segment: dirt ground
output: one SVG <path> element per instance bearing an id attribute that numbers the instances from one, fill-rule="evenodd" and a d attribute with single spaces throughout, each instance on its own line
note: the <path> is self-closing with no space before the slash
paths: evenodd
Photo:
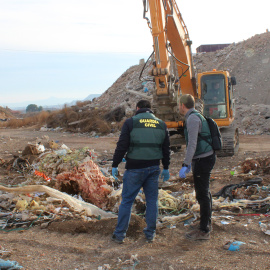
<path id="1" fill-rule="evenodd" d="M 133 215 L 125 243 L 121 245 L 112 242 L 110 238 L 116 224 L 116 219 L 84 222 L 80 220 L 68 220 L 61 222 L 52 222 L 48 228 L 42 230 L 40 226 L 34 226 L 28 230 L 5 232 L 0 233 L 0 242 L 1 248 L 10 252 L 10 256 L 6 257 L 0 252 L 0 258 L 16 261 L 26 269 L 43 269 L 63 270 L 70 269 L 150 269 L 157 270 L 162 269 L 166 270 L 187 269 L 270 269 L 269 257 L 270 253 L 270 236 L 265 234 L 260 230 L 259 221 L 270 223 L 268 216 L 240 216 L 235 213 L 225 214 L 219 211 L 213 211 L 213 229 L 210 241 L 189 241 L 185 239 L 184 234 L 188 230 L 182 221 L 174 226 L 168 226 L 158 225 L 156 240 L 152 243 L 147 243 L 142 232 L 145 224 L 143 218 Z M 50 131 L 44 132 L 21 128 L 12 130 L 8 129 L 0 129 L 0 159 L 10 159 L 15 155 L 19 155 L 28 143 L 38 142 L 45 138 L 63 143 L 72 149 L 76 149 L 87 146 L 101 155 L 105 153 L 112 156 L 118 137 L 101 137 L 95 138 L 80 134 L 65 133 Z M 231 175 L 230 170 L 239 165 L 247 158 L 266 157 L 270 152 L 270 135 L 247 136 L 241 135 L 239 153 L 233 157 L 218 158 L 211 179 L 211 190 L 213 194 L 221 189 L 224 185 L 239 183 L 245 180 L 243 176 Z M 177 177 L 180 166 L 183 160 L 183 149 L 177 153 L 173 153 L 171 162 L 170 171 L 172 178 L 179 187 L 184 184 Z M 240 251 L 228 251 L 223 248 L 224 244 L 232 239 L 247 243 L 240 247 Z M 13 181 L 1 167 L 0 174 L 0 184 L 9 184 Z M 270 184 L 270 175 L 260 175 L 266 187 Z M 227 220 L 227 215 L 234 216 L 229 224 L 223 225 L 220 220 Z M 124 173 L 124 164 L 120 164 L 119 171 Z M 185 181 L 189 183 L 193 183 L 190 176 Z M 186 192 L 192 191 L 192 185 Z"/>

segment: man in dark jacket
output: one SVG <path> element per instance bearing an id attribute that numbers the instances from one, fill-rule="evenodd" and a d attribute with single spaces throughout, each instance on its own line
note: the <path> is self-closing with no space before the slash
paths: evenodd
<path id="1" fill-rule="evenodd" d="M 191 231 L 186 234 L 186 238 L 193 240 L 208 240 L 210 237 L 211 222 L 212 206 L 212 199 L 209 186 L 210 175 L 215 163 L 216 157 L 211 145 L 212 140 L 208 124 L 206 120 L 199 112 L 195 110 L 195 101 L 192 95 L 183 95 L 180 99 L 180 106 L 179 104 L 180 113 L 185 116 L 185 129 L 184 129 L 187 148 L 184 161 L 180 170 L 179 175 L 181 178 L 185 178 L 187 173 L 189 172 L 192 166 L 196 198 L 200 206 L 200 224 Z"/>
<path id="2" fill-rule="evenodd" d="M 134 200 L 142 187 L 146 198 L 146 213 L 145 215 L 147 226 L 144 230 L 145 237 L 148 242 L 152 242 L 155 236 L 157 216 L 158 216 L 158 180 L 160 172 L 160 160 L 162 161 L 163 169 L 161 176 L 165 182 L 170 178 L 168 167 L 170 163 L 170 144 L 168 132 L 166 125 L 163 121 L 155 117 L 152 111 L 150 102 L 146 100 L 140 100 L 136 106 L 137 110 L 135 116 L 126 120 L 122 128 L 121 132 L 113 158 L 112 170 L 112 174 L 115 178 L 118 173 L 118 165 L 126 154 L 126 169 L 123 178 L 122 200 L 119 209 L 117 226 L 111 239 L 118 243 L 123 243 L 128 228 L 131 215 L 131 210 Z"/>

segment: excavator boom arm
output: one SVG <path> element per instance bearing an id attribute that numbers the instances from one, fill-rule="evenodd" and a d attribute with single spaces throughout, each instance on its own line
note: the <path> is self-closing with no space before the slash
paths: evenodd
<path id="1" fill-rule="evenodd" d="M 153 43 L 155 55 L 155 66 L 153 67 L 152 74 L 155 78 L 157 89 L 157 95 L 169 95 L 170 85 L 169 85 L 171 78 L 175 77 L 179 79 L 182 93 L 185 94 L 190 94 L 197 98 L 196 84 L 194 77 L 191 49 L 191 43 L 188 32 L 180 12 L 175 1 L 176 0 L 149 0 L 145 0 L 144 4 L 149 6 L 151 21 L 151 30 L 153 38 Z M 172 74 L 171 69 L 171 57 L 173 57 L 177 67 L 177 74 Z"/>

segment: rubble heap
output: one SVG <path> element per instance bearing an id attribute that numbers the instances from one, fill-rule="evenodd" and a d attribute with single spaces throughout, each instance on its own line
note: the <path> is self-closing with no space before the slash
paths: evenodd
<path id="1" fill-rule="evenodd" d="M 194 56 L 194 62 L 197 70 L 202 72 L 214 69 L 224 69 L 229 71 L 231 75 L 236 77 L 237 84 L 235 87 L 234 96 L 236 99 L 236 123 L 240 128 L 240 132 L 244 134 L 250 134 L 254 135 L 265 134 L 270 134 L 270 83 L 269 85 L 270 79 L 270 57 L 270 33 L 268 32 L 254 36 L 248 39 L 238 43 L 234 43 L 222 50 L 208 53 L 199 53 Z"/>
<path id="2" fill-rule="evenodd" d="M 240 128 L 240 132 L 246 134 L 270 134 L 270 83 L 270 64 L 270 33 L 268 32 L 254 36 L 249 39 L 242 42 L 232 44 L 222 50 L 208 53 L 198 53 L 193 56 L 196 71 L 208 71 L 214 69 L 224 69 L 229 71 L 231 75 L 236 77 L 237 83 L 235 87 L 234 95 L 236 100 L 236 122 Z M 142 81 L 138 80 L 144 65 L 141 64 L 131 67 L 118 78 L 112 86 L 105 91 L 103 95 L 93 101 L 91 107 L 100 107 L 113 109 L 117 107 L 124 107 L 127 117 L 133 111 L 138 100 L 145 97 L 151 98 L 153 93 L 154 85 L 147 74 L 151 66 L 147 65 L 141 77 Z"/>

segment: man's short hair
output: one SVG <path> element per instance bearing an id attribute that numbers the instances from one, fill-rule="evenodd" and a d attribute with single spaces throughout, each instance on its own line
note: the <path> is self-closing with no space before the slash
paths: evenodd
<path id="1" fill-rule="evenodd" d="M 180 98 L 180 104 L 184 104 L 188 110 L 189 109 L 196 107 L 195 106 L 195 100 L 193 96 L 189 94 L 184 94 L 186 95 L 182 95 Z"/>
<path id="2" fill-rule="evenodd" d="M 136 104 L 136 108 L 137 107 L 140 109 L 144 108 L 148 108 L 151 109 L 151 103 L 147 100 L 141 100 Z"/>

